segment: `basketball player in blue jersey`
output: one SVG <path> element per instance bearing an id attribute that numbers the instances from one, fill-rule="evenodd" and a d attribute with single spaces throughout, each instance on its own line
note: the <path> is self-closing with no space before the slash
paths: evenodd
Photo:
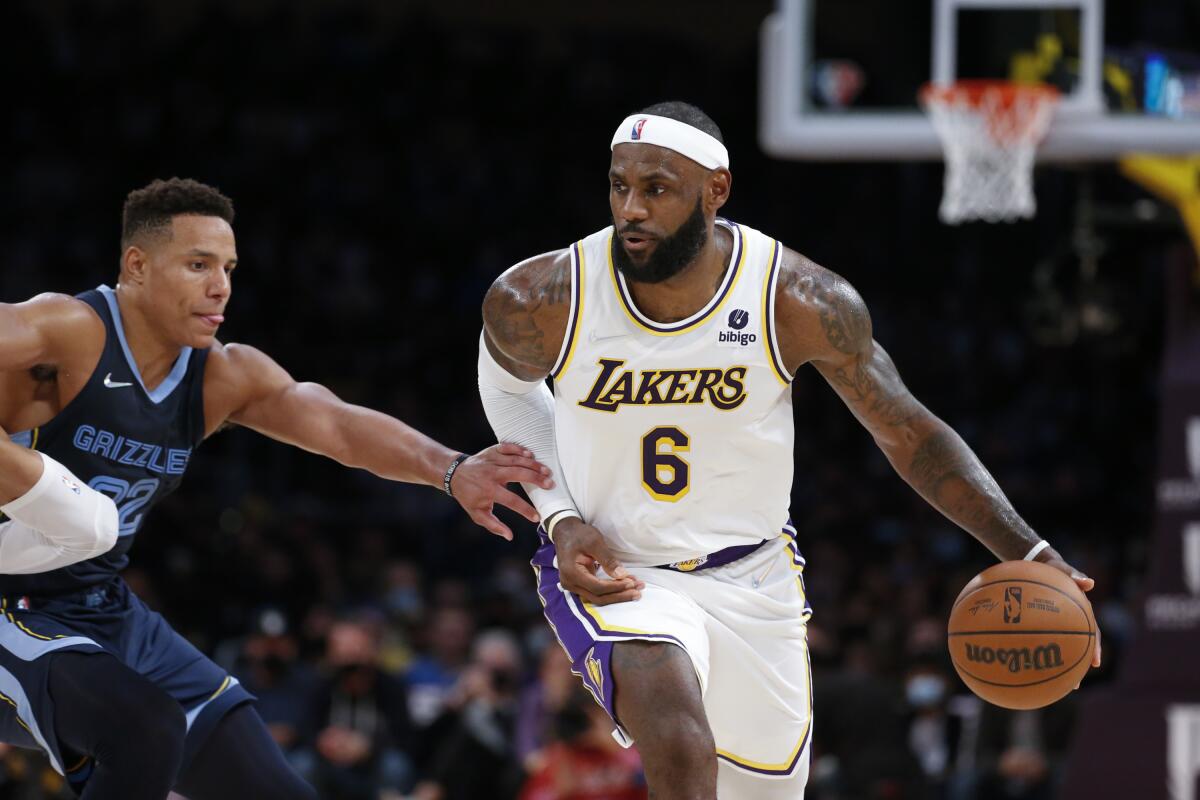
<path id="1" fill-rule="evenodd" d="M 342 402 L 323 386 L 297 382 L 268 356 L 251 347 L 217 342 L 237 262 L 231 202 L 216 190 L 195 181 L 172 179 L 130 193 L 124 208 L 119 284 L 72 297 L 47 294 L 17 305 L 0 305 L 0 425 L 13 439 L 0 444 L 0 511 L 0 608 L 0 741 L 41 749 L 86 799 L 163 800 L 173 787 L 192 800 L 254 800 L 316 797 L 287 764 L 252 705 L 250 695 L 134 596 L 119 576 L 141 523 L 154 503 L 178 485 L 197 444 L 227 423 L 237 424 L 389 479 L 437 486 L 453 496 L 478 524 L 503 537 L 512 534 L 491 512 L 497 502 L 537 520 L 535 509 L 504 486 L 515 480 L 550 486 L 549 472 L 517 445 L 500 445 L 469 457 L 446 448 L 390 416 Z"/>
<path id="2" fill-rule="evenodd" d="M 732 189 L 728 154 L 714 121 L 692 105 L 665 102 L 623 120 L 612 139 L 609 198 L 613 224 L 569 247 L 524 261 L 497 278 L 485 300 L 478 378 L 486 412 L 500 440 L 523 444 L 553 470 L 555 489 L 527 488 L 544 521 L 533 563 L 547 618 L 586 687 L 614 718 L 618 741 L 638 743 L 653 798 L 772 800 L 804 795 L 813 725 L 802 558 L 788 509 L 793 467 L 792 377 L 806 363 L 815 367 L 874 438 L 897 472 L 925 499 L 1003 559 L 1038 559 L 1061 569 L 1088 591 L 1093 582 L 1071 567 L 1020 518 L 986 469 L 958 435 L 911 396 L 884 349 L 875 340 L 863 298 L 842 278 L 758 231 L 716 216 Z"/>

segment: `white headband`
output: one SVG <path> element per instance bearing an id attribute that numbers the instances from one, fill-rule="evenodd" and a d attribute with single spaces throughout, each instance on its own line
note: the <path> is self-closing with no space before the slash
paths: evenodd
<path id="1" fill-rule="evenodd" d="M 698 163 L 708 169 L 729 168 L 729 158 L 727 148 L 714 137 L 690 125 L 667 117 L 645 114 L 635 114 L 626 118 L 616 130 L 610 146 L 610 150 L 620 143 L 646 143 L 670 149 Z"/>

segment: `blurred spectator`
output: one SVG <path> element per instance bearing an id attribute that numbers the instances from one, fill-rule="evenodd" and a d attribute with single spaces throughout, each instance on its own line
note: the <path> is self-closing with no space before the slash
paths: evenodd
<path id="1" fill-rule="evenodd" d="M 420 761 L 426 768 L 427 780 L 419 786 L 416 795 L 423 800 L 470 800 L 487 797 L 502 800 L 515 797 L 525 777 L 523 769 L 516 756 L 514 741 L 517 713 L 517 698 L 522 666 L 520 650 L 516 638 L 505 630 L 488 630 L 475 641 L 471 661 L 445 699 L 443 712 L 424 733 Z"/>
<path id="2" fill-rule="evenodd" d="M 907 747 L 904 700 L 892 682 L 879 672 L 881 656 L 867 639 L 857 637 L 847 642 L 845 668 L 829 670 L 814 665 L 814 709 L 816 730 L 810 779 L 813 796 L 833 800 L 921 800 L 925 797 L 925 781 L 919 764 Z"/>
<path id="3" fill-rule="evenodd" d="M 918 761 L 925 776 L 930 800 L 970 800 L 970 794 L 964 794 L 963 776 L 969 774 L 973 753 L 968 752 L 974 739 L 982 701 L 975 697 L 951 694 L 955 687 L 944 660 L 931 654 L 916 658 L 908 670 L 905 680 L 905 699 L 909 711 L 908 736 L 909 748 Z"/>
<path id="4" fill-rule="evenodd" d="M 541 765 L 531 776 L 522 790 L 518 800 L 646 800 L 647 791 L 637 750 L 622 748 L 611 735 L 613 724 L 606 711 L 595 702 L 585 689 L 577 685 L 555 716 L 555 741 L 547 747 Z"/>
<path id="5" fill-rule="evenodd" d="M 986 704 L 980 718 L 976 775 L 972 793 L 968 795 L 973 800 L 1051 800 L 1057 796 L 1074 719 L 1077 699 L 1073 693 L 1056 703 L 1041 709 L 1013 711 Z"/>
<path id="6" fill-rule="evenodd" d="M 558 716 L 579 686 L 579 679 L 570 672 L 571 664 L 565 652 L 555 639 L 550 639 L 544 643 L 535 680 L 521 692 L 515 742 L 517 756 L 528 771 L 533 772 L 539 768 L 544 754 L 543 748 L 554 740 Z"/>
<path id="7" fill-rule="evenodd" d="M 258 614 L 255 630 L 241 642 L 241 650 L 232 666 L 232 672 L 257 699 L 256 707 L 272 736 L 290 758 L 299 744 L 310 739 L 313 733 L 313 703 L 319 680 L 317 673 L 310 665 L 299 659 L 299 646 L 282 612 L 269 607 Z"/>
<path id="8" fill-rule="evenodd" d="M 462 607 L 451 606 L 436 608 L 432 613 L 427 624 L 425 637 L 427 652 L 414 660 L 405 675 L 409 690 L 409 711 L 414 724 L 419 727 L 428 726 L 441 713 L 446 696 L 458 681 L 470 651 L 474 625 L 472 615 Z"/>
<path id="9" fill-rule="evenodd" d="M 413 743 L 413 734 L 407 711 L 405 686 L 401 680 L 382 671 L 379 666 L 378 635 L 371 623 L 358 618 L 338 620 L 330 630 L 325 665 L 329 676 L 316 694 L 316 733 L 312 745 L 317 758 L 310 777 L 322 797 L 334 797 L 346 800 L 375 800 L 382 789 L 400 793 L 410 788 L 413 772 L 409 754 Z"/>

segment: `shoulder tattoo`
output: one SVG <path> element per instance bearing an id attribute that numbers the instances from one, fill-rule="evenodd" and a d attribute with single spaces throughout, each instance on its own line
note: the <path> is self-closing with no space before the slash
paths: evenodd
<path id="1" fill-rule="evenodd" d="M 485 299 L 483 311 L 489 334 L 506 355 L 526 365 L 550 368 L 557 356 L 570 306 L 571 292 L 571 271 L 568 259 L 557 256 L 523 265 L 502 276 L 492 286 Z"/>

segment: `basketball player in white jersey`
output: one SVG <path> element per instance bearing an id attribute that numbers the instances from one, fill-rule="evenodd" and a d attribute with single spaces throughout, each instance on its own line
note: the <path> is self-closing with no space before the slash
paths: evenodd
<path id="1" fill-rule="evenodd" d="M 728 156 L 718 128 L 699 108 L 665 102 L 623 120 L 612 140 L 609 198 L 614 224 L 570 246 L 518 264 L 498 278 L 486 297 L 478 379 L 485 408 L 499 439 L 523 444 L 554 471 L 558 489 L 527 488 L 544 521 L 534 566 L 547 617 L 586 686 L 614 718 L 618 740 L 638 743 L 653 798 L 801 798 L 808 773 L 812 720 L 802 559 L 788 510 L 793 468 L 792 378 L 803 365 L 812 363 L 864 425 L 901 476 L 925 499 L 1003 559 L 1035 558 L 1058 567 L 1089 591 L 1093 581 L 1071 567 L 1025 523 L 963 440 L 908 393 L 887 353 L 872 339 L 871 320 L 860 296 L 846 281 L 755 229 L 716 217 L 732 187 Z"/>

